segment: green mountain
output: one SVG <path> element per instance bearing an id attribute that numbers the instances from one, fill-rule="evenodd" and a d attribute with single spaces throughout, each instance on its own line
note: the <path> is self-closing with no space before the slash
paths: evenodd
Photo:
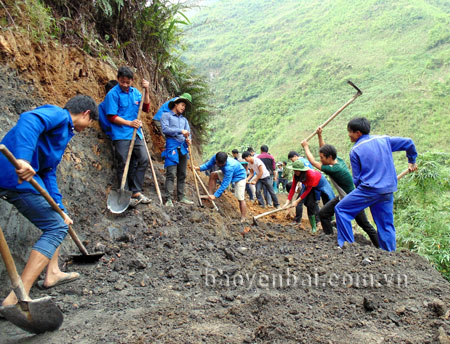
<path id="1" fill-rule="evenodd" d="M 209 2 L 191 18 L 194 25 L 187 35 L 188 50 L 185 57 L 208 77 L 214 96 L 210 101 L 217 113 L 210 123 L 210 142 L 204 147 L 205 157 L 219 150 L 243 149 L 251 144 L 256 150 L 264 143 L 278 159 L 286 159 L 287 151 L 301 148 L 300 142 L 356 93 L 345 81 L 352 80 L 364 93 L 325 128 L 324 135 L 326 142 L 336 145 L 345 157 L 351 145 L 347 136 L 346 123 L 353 117 L 364 116 L 372 120 L 372 133 L 413 137 L 420 151 L 446 151 L 449 147 L 448 133 L 450 128 L 450 72 L 450 2 L 446 0 L 324 0 L 320 1 L 306 0 L 223 0 Z M 317 140 L 312 138 L 313 147 L 317 147 Z"/>

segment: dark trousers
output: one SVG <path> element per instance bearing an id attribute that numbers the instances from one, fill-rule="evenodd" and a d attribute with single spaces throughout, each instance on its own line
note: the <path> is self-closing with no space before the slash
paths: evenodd
<path id="1" fill-rule="evenodd" d="M 287 179 L 281 178 L 279 178 L 277 182 L 277 185 L 279 193 L 281 192 L 280 185 L 280 183 L 283 187 L 283 191 L 287 191 L 286 190 Z"/>
<path id="2" fill-rule="evenodd" d="M 180 200 L 184 197 L 185 181 L 187 173 L 188 154 L 182 155 L 179 148 L 177 150 L 179 158 L 179 162 L 177 165 L 169 166 L 166 169 L 165 192 L 166 196 L 166 200 L 172 199 L 174 189 L 174 185 L 175 177 L 177 178 L 177 199 Z"/>
<path id="3" fill-rule="evenodd" d="M 148 156 L 143 142 L 138 136 L 136 138 L 131 157 L 130 164 L 126 181 L 125 189 L 132 191 L 134 193 L 141 192 L 146 170 L 148 166 Z M 115 152 L 114 152 L 117 165 L 117 173 L 119 185 L 119 189 L 121 183 L 125 165 L 131 140 L 116 140 L 114 143 Z"/>
<path id="4" fill-rule="evenodd" d="M 265 205 L 264 200 L 261 194 L 261 188 L 266 187 L 274 203 L 275 207 L 279 206 L 278 198 L 277 197 L 273 189 L 273 182 L 271 178 L 270 177 L 266 177 L 266 178 L 261 179 L 260 178 L 256 184 L 256 196 L 260 205 L 264 206 Z"/>
<path id="5" fill-rule="evenodd" d="M 288 182 L 287 184 L 286 182 L 285 189 L 286 187 L 286 192 L 289 193 L 292 186 L 292 182 Z"/>
<path id="6" fill-rule="evenodd" d="M 248 183 L 246 183 L 246 187 L 245 189 L 248 194 L 251 201 L 253 201 L 253 194 L 250 188 L 250 184 Z"/>
<path id="7" fill-rule="evenodd" d="M 335 213 L 335 207 L 340 201 L 339 197 L 337 197 L 327 203 L 320 209 L 319 213 L 322 223 L 323 230 L 325 234 L 332 234 L 333 232 L 332 224 L 331 223 L 332 217 Z M 379 248 L 379 244 L 377 231 L 374 228 L 370 223 L 367 218 L 363 209 L 355 218 L 355 220 L 360 227 L 367 233 L 371 241 L 375 247 Z"/>
<path id="8" fill-rule="evenodd" d="M 272 206 L 273 204 L 272 199 L 267 187 L 263 183 L 263 192 L 266 203 L 268 206 Z M 269 178 L 268 176 L 269 180 L 268 182 L 271 186 L 272 184 L 272 190 L 273 188 L 273 178 L 272 174 Z"/>
<path id="9" fill-rule="evenodd" d="M 308 217 L 310 217 L 313 215 L 317 216 L 316 217 L 316 223 L 320 222 L 319 215 L 319 208 L 317 203 L 316 202 L 314 190 L 313 188 L 308 195 L 301 201 L 299 203 L 296 208 L 296 215 L 294 219 L 294 221 L 300 223 L 302 218 L 303 212 L 303 205 L 305 205 L 307 209 Z M 300 192 L 297 198 L 297 200 L 300 196 Z"/>

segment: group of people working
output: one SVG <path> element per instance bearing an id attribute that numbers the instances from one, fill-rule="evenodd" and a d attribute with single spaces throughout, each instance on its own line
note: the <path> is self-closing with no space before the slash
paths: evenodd
<path id="1" fill-rule="evenodd" d="M 1 141 L 16 157 L 20 168 L 14 168 L 4 156 L 0 153 L 0 197 L 13 205 L 43 233 L 34 245 L 21 277 L 27 294 L 43 270 L 47 268 L 45 277 L 41 284 L 41 288 L 49 288 L 78 279 L 79 273 L 61 271 L 58 264 L 59 248 L 68 231 L 68 225 L 73 223 L 64 207 L 56 179 L 56 171 L 71 138 L 97 120 L 113 143 L 118 181 L 121 181 L 133 132 L 137 130 L 125 189 L 132 191 L 131 207 L 152 202 L 143 192 L 144 176 L 149 162 L 145 146 L 142 122 L 138 117 L 140 106 L 145 113 L 150 109 L 149 82 L 143 79 L 144 97 L 133 85 L 134 73 L 127 67 L 120 67 L 116 79 L 107 83 L 105 100 L 98 106 L 90 96 L 78 95 L 69 100 L 63 108 L 52 105 L 45 105 L 21 114 L 17 123 Z M 348 123 L 347 129 L 350 140 L 355 143 L 350 153 L 353 177 L 333 146 L 325 144 L 322 137 L 322 128 L 317 129 L 320 148 L 320 162 L 315 160 L 306 141 L 302 142 L 307 160 L 293 150 L 287 155 L 292 165 L 285 167 L 292 171 L 292 182 L 287 182 L 285 173 L 281 175 L 286 180 L 285 189 L 289 191 L 288 199 L 283 207 L 296 206 L 296 222 L 301 220 L 303 204 L 307 207 L 308 213 L 313 230 L 320 221 L 325 233 L 332 234 L 332 215 L 336 216 L 338 246 L 354 242 L 351 220 L 355 219 L 367 233 L 375 246 L 390 251 L 395 250 L 395 229 L 393 223 L 393 193 L 396 189 L 397 182 L 392 155 L 393 151 L 406 150 L 410 171 L 416 170 L 416 149 L 411 139 L 385 136 L 370 136 L 370 122 L 364 118 L 355 118 Z M 250 189 L 262 207 L 266 204 L 280 207 L 277 195 L 273 188 L 273 181 L 277 179 L 275 161 L 268 151 L 268 146 L 262 145 L 260 155 L 255 156 L 253 148 L 243 152 L 241 161 L 236 159 L 239 152 L 233 152 L 234 158 L 220 151 L 203 165 L 194 167 L 197 171 L 217 170 L 210 174 L 208 197 L 212 200 L 219 198 L 231 183 L 239 203 L 242 222 L 246 217 L 245 189 Z M 165 161 L 165 206 L 173 208 L 175 200 L 183 204 L 194 204 L 185 196 L 185 184 L 189 147 L 192 139 L 190 126 L 184 114 L 192 102 L 191 96 L 186 93 L 165 102 L 153 119 L 155 128 L 165 137 L 166 144 L 162 156 Z M 33 177 L 53 198 L 64 212 L 63 219 L 32 186 L 29 182 Z M 3 307 L 17 303 L 16 295 L 12 291 L 2 302 Z M 363 211 L 369 206 L 378 230 L 372 227 Z M 329 176 L 339 192 L 339 196 L 335 196 L 329 183 L 321 172 Z M 317 201 L 321 199 L 324 205 L 319 211 Z M 176 194 L 174 188 L 175 177 L 177 181 Z M 217 180 L 222 181 L 217 189 Z"/>

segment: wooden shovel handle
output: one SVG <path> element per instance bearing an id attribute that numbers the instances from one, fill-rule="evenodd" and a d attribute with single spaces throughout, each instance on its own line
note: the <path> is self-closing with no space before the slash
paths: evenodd
<path id="1" fill-rule="evenodd" d="M 293 206 L 289 206 L 289 207 L 277 209 L 271 210 L 267 212 L 263 213 L 253 217 L 254 219 L 255 220 L 256 220 L 262 217 L 275 213 L 285 210 L 287 210 L 293 208 Z"/>
<path id="2" fill-rule="evenodd" d="M 203 204 L 201 199 L 200 190 L 199 192 L 198 182 L 195 173 L 194 165 L 193 156 L 191 152 L 191 148 L 189 144 L 188 146 L 188 150 L 190 158 L 190 162 L 191 168 L 194 178 L 195 187 L 199 204 L 199 206 L 201 206 L 202 208 Z"/>
<path id="3" fill-rule="evenodd" d="M 197 172 L 197 171 L 194 170 L 194 174 L 196 178 L 197 178 L 201 185 L 205 193 L 206 193 L 208 197 L 208 199 L 210 195 L 208 190 L 202 180 Z M 216 211 L 220 211 L 219 210 L 214 201 L 212 199 L 211 201 Z"/>
<path id="4" fill-rule="evenodd" d="M 153 178 L 155 185 L 156 191 L 161 204 L 162 206 L 163 202 L 159 186 L 157 178 L 154 167 L 152 161 L 151 157 L 145 138 L 144 134 L 144 130 L 142 130 L 144 145 L 147 152 L 148 157 L 150 164 Z"/>
<path id="5" fill-rule="evenodd" d="M 44 197 L 54 210 L 58 212 L 64 220 L 65 215 L 64 213 L 53 199 L 46 190 L 42 188 L 34 178 L 30 180 L 30 184 Z M 71 226 L 69 224 L 69 228 L 68 232 L 71 237 L 83 255 L 89 255 L 86 249 Z M 3 145 L 0 145 L 0 150 L 13 165 L 16 169 L 20 168 L 19 164 L 13 154 L 9 151 L 7 147 Z"/>
<path id="6" fill-rule="evenodd" d="M 9 276 L 11 280 L 14 291 L 17 297 L 21 301 L 29 301 L 31 300 L 26 292 L 21 279 L 17 271 L 16 266 L 13 259 L 5 238 L 2 230 L 0 227 L 0 252 L 3 259 Z"/>
<path id="7" fill-rule="evenodd" d="M 407 169 L 403 171 L 398 175 L 397 176 L 397 180 L 399 180 L 405 176 L 406 175 L 410 173 L 409 169 Z"/>

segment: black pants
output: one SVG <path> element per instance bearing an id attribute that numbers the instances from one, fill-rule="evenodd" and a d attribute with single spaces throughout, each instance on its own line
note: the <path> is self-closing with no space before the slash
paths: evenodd
<path id="1" fill-rule="evenodd" d="M 301 201 L 299 203 L 296 207 L 296 214 L 294 220 L 296 222 L 300 223 L 302 218 L 303 212 L 303 205 L 305 205 L 307 209 L 308 217 L 315 215 L 317 224 L 319 221 L 320 223 L 319 212 L 319 208 L 315 198 L 314 187 L 305 198 Z M 297 200 L 300 196 L 300 192 L 297 198 Z"/>
<path id="2" fill-rule="evenodd" d="M 335 197 L 335 198 L 324 205 L 319 211 L 319 215 L 322 221 L 322 225 L 324 233 L 328 234 L 332 234 L 333 230 L 331 222 L 333 216 L 335 212 L 335 207 L 340 201 L 339 197 Z M 365 212 L 363 209 L 355 218 L 355 220 L 360 227 L 367 233 L 371 241 L 375 247 L 379 248 L 378 236 L 377 232 L 368 220 L 365 214 Z"/>
<path id="3" fill-rule="evenodd" d="M 265 204 L 263 198 L 261 194 L 261 188 L 266 187 L 272 199 L 274 207 L 280 206 L 279 205 L 278 199 L 273 189 L 273 182 L 271 178 L 269 177 L 265 177 L 267 178 L 260 179 L 257 181 L 256 186 L 256 196 L 260 205 L 264 206 Z"/>
<path id="4" fill-rule="evenodd" d="M 147 152 L 144 145 L 144 143 L 137 135 L 132 153 L 127 177 L 125 187 L 125 189 L 132 191 L 134 193 L 141 192 L 146 170 L 149 162 Z M 125 165 L 131 140 L 117 140 L 113 141 L 115 150 L 114 152 L 117 165 L 117 173 L 119 188 L 121 183 Z"/>
<path id="5" fill-rule="evenodd" d="M 166 200 L 172 199 L 174 189 L 174 185 L 175 177 L 177 178 L 177 199 L 180 200 L 184 197 L 185 182 L 187 171 L 188 154 L 182 155 L 178 147 L 177 151 L 179 158 L 179 162 L 177 165 L 169 166 L 166 169 L 165 192 L 166 196 Z"/>

